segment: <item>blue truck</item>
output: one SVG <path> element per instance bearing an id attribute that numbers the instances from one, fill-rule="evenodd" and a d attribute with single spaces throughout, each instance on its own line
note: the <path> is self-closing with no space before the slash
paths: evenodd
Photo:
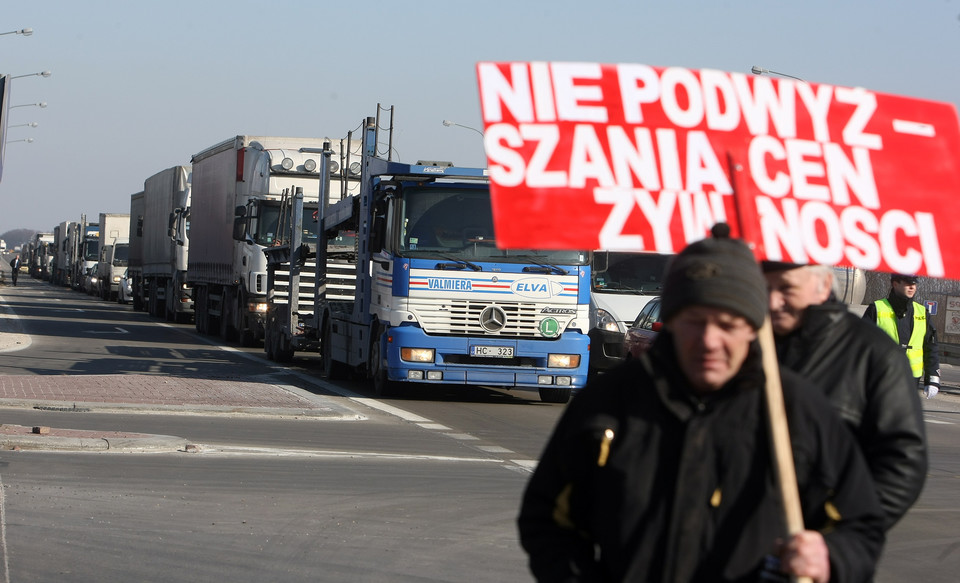
<path id="1" fill-rule="evenodd" d="M 268 257 L 268 300 L 265 351 L 276 361 L 288 360 L 296 350 L 319 350 L 326 373 L 332 378 L 354 371 L 372 380 L 378 395 L 396 394 L 408 383 L 477 385 L 538 391 L 542 402 L 567 403 L 573 391 L 586 385 L 589 351 L 590 251 L 500 250 L 496 245 L 487 170 L 436 162 L 401 163 L 377 156 L 378 122 L 372 117 L 364 122 L 359 164 L 344 165 L 332 160 L 332 149 L 324 148 L 320 173 L 325 179 L 315 210 L 291 191 L 289 242 L 264 251 Z M 330 189 L 331 175 L 337 183 L 359 181 L 360 193 L 340 196 Z"/>

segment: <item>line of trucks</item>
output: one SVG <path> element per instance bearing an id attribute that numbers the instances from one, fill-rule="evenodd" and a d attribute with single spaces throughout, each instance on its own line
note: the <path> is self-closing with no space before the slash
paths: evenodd
<path id="1" fill-rule="evenodd" d="M 194 322 L 197 331 L 249 346 L 262 343 L 267 357 L 283 364 L 299 352 L 317 353 L 328 378 L 350 375 L 370 379 L 379 395 L 400 392 L 407 383 L 479 385 L 538 391 L 542 401 L 563 403 L 594 374 L 624 360 L 623 334 L 649 299 L 658 295 L 667 257 L 651 254 L 575 251 L 503 250 L 496 247 L 487 169 L 458 167 L 444 161 L 395 162 L 391 142 L 381 154 L 380 115 L 363 120 L 360 139 L 299 138 L 238 135 L 193 154 L 190 163 L 165 169 L 144 180 L 143 190 L 130 195 L 130 214 L 101 213 L 95 221 L 62 222 L 49 233 L 39 233 L 28 246 L 31 275 L 108 299 L 126 300 L 121 284 L 129 284 L 132 307 L 170 321 Z M 862 276 L 854 284 L 862 297 Z M 392 112 L 387 129 L 392 137 Z"/>
<path id="2" fill-rule="evenodd" d="M 379 395 L 397 392 L 409 383 L 478 385 L 537 391 L 544 402 L 567 402 L 572 391 L 586 385 L 590 350 L 591 252 L 497 249 L 486 168 L 461 168 L 440 160 L 403 163 L 391 159 L 392 144 L 378 152 L 393 130 L 392 113 L 386 128 L 380 128 L 380 116 L 362 121 L 361 135 L 337 139 L 238 135 L 193 154 L 190 163 L 165 169 L 144 180 L 142 191 L 131 194 L 129 214 L 101 213 L 95 220 L 64 221 L 36 238 L 37 277 L 111 300 L 125 300 L 120 284 L 129 282 L 132 307 L 163 319 L 194 323 L 196 330 L 247 346 L 262 344 L 269 359 L 286 363 L 298 352 L 316 352 L 330 378 L 348 375 L 372 380 Z"/>

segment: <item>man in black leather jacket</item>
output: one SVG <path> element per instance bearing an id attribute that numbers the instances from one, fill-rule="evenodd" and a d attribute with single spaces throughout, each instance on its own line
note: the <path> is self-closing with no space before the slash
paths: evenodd
<path id="1" fill-rule="evenodd" d="M 780 364 L 815 382 L 854 433 L 870 468 L 881 503 L 887 516 L 885 525 L 888 530 L 904 515 L 920 495 L 926 477 L 927 455 L 922 409 L 910 368 L 903 350 L 875 325 L 859 318 L 832 295 L 833 269 L 826 266 L 764 263 L 764 271 L 769 286 L 771 316 Z"/>
<path id="2" fill-rule="evenodd" d="M 869 581 L 884 541 L 884 516 L 858 445 L 824 398 L 789 370 L 782 369 L 783 392 L 805 529 L 788 537 L 772 462 L 763 386 L 765 377 L 756 333 L 766 318 L 766 284 L 750 250 L 740 242 L 720 237 L 691 244 L 672 260 L 665 279 L 661 311 L 665 326 L 648 353 L 603 375 L 577 394 L 562 416 L 525 491 L 518 522 L 521 543 L 529 555 L 531 571 L 539 581 L 747 582 L 772 581 L 776 555 L 784 572 L 812 578 L 815 583 Z"/>

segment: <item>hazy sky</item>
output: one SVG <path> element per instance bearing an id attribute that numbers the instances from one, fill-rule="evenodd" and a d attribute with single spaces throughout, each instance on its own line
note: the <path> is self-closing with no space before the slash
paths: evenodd
<path id="1" fill-rule="evenodd" d="M 192 154 L 238 134 L 340 138 L 376 112 L 377 103 L 396 106 L 394 145 L 401 161 L 450 160 L 462 166 L 485 166 L 481 137 L 468 129 L 442 126 L 443 118 L 477 128 L 481 125 L 474 65 L 485 60 L 625 62 L 745 72 L 757 65 L 820 83 L 828 83 L 960 104 L 960 0 L 726 0 L 665 2 L 602 0 L 369 1 L 211 0 L 0 0 L 0 32 L 33 27 L 33 36 L 0 35 L 0 72 L 22 76 L 50 69 L 52 76 L 13 79 L 11 105 L 46 102 L 49 106 L 11 109 L 10 126 L 38 122 L 38 127 L 11 127 L 7 140 L 32 138 L 36 141 L 7 143 L 0 193 L 0 233 L 19 227 L 50 232 L 55 224 L 105 212 L 129 212 L 130 195 L 141 190 L 144 179 L 167 167 L 189 163 Z"/>

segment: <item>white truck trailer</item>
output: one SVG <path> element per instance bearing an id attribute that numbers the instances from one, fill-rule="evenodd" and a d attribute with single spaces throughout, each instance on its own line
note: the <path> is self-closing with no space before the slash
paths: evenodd
<path id="1" fill-rule="evenodd" d="M 146 179 L 144 183 L 142 220 L 140 224 L 142 251 L 140 297 L 149 314 L 171 321 L 186 322 L 191 318 L 194 312 L 192 289 L 186 281 L 189 248 L 188 233 L 191 192 L 191 166 L 179 165 L 164 170 Z M 134 292 L 135 299 L 138 291 L 135 285 Z"/>
<path id="2" fill-rule="evenodd" d="M 101 299 L 108 300 L 115 300 L 119 289 L 119 283 L 128 262 L 130 217 L 129 213 L 100 213 L 99 220 L 101 244 L 97 270 L 98 294 Z"/>
<path id="3" fill-rule="evenodd" d="M 72 263 L 69 253 L 68 236 L 74 232 L 76 223 L 72 221 L 65 221 L 54 227 L 54 243 L 55 251 L 52 269 L 51 281 L 54 285 L 65 286 L 69 285 L 69 276 Z"/>
<path id="4" fill-rule="evenodd" d="M 319 189 L 318 154 L 325 140 L 321 138 L 270 137 L 239 135 L 199 152 L 192 157 L 192 181 L 190 219 L 191 249 L 188 257 L 187 282 L 194 290 L 196 330 L 205 334 L 218 334 L 228 340 L 237 340 L 246 347 L 263 340 L 266 305 L 267 266 L 263 249 L 274 245 L 277 237 L 282 193 L 298 186 L 303 189 L 307 201 L 317 202 Z"/>

